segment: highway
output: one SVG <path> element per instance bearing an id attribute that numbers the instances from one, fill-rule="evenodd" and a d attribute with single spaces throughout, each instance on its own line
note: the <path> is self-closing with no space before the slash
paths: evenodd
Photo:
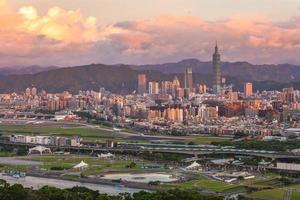
<path id="1" fill-rule="evenodd" d="M 88 146 L 74 147 L 67 146 L 63 147 L 61 146 L 45 145 L 53 149 L 68 149 L 73 150 L 96 151 L 134 151 L 144 151 L 161 152 L 180 153 L 194 155 L 219 154 L 226 154 L 247 155 L 258 156 L 262 157 L 275 158 L 300 158 L 300 153 L 299 155 L 288 152 L 265 151 L 263 150 L 236 149 L 232 147 L 219 147 L 212 145 L 191 145 L 169 144 L 163 144 L 141 143 L 120 143 L 117 148 L 109 149 L 105 149 L 97 147 Z M 48 121 L 41 121 L 46 124 L 67 125 L 76 125 L 87 128 L 107 132 L 114 133 L 122 138 L 122 137 L 135 141 L 133 140 L 155 141 L 153 140 L 162 141 L 181 141 L 184 139 L 182 137 L 168 136 L 154 136 L 128 132 L 124 130 L 120 130 L 116 132 L 112 129 L 84 123 L 57 122 L 46 120 Z M 3 120 L 1 124 L 11 124 L 8 122 L 12 122 L 16 125 L 22 125 L 27 124 L 28 120 L 13 119 L 9 120 Z M 37 146 L 37 144 L 8 143 L 11 145 L 16 145 Z M 38 119 L 34 121 L 40 122 Z"/>
<path id="2" fill-rule="evenodd" d="M 98 152 L 138 152 L 149 151 L 154 152 L 177 153 L 193 155 L 223 154 L 247 155 L 263 157 L 272 158 L 300 158 L 300 154 L 295 154 L 288 152 L 280 152 L 272 151 L 256 150 L 238 149 L 226 147 L 219 147 L 208 145 L 179 145 L 175 148 L 173 144 L 169 147 L 165 144 L 161 145 L 157 144 L 153 146 L 153 144 L 144 144 L 122 143 L 115 148 L 102 148 L 95 146 L 82 146 L 78 147 L 74 146 L 64 146 L 46 145 L 42 145 L 50 148 L 53 150 L 67 150 L 67 151 L 71 150 L 76 151 L 81 150 L 79 151 Z M 0 141 L 0 145 L 7 145 L 24 146 L 33 147 L 39 144 L 24 143 L 20 143 L 8 142 Z"/>
<path id="3" fill-rule="evenodd" d="M 102 127 L 98 125 L 84 123 L 82 122 L 75 122 L 57 121 L 49 120 L 27 119 L 0 119 L 0 124 L 3 126 L 7 125 L 12 126 L 10 125 L 15 126 L 30 125 L 38 127 L 39 126 L 50 126 L 56 128 L 60 127 L 69 128 L 85 128 L 93 130 L 98 130 L 100 134 L 102 132 L 101 131 L 105 133 L 112 133 L 119 137 L 121 138 L 119 139 L 126 139 L 134 141 L 136 140 L 151 141 L 159 140 L 160 141 L 181 141 L 187 137 L 166 136 L 158 135 L 145 135 L 140 133 L 134 132 L 129 132 L 123 129 L 121 129 L 118 131 L 114 131 L 113 128 L 106 127 Z M 5 131 L 14 133 L 15 131 L 11 130 L 13 131 Z M 22 132 L 19 133 L 22 134 Z"/>

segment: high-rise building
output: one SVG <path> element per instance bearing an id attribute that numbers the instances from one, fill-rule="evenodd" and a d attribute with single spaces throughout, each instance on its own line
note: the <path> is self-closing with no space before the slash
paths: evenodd
<path id="1" fill-rule="evenodd" d="M 185 89 L 189 89 L 191 92 L 193 89 L 193 80 L 192 69 L 190 68 L 186 68 L 185 71 L 185 80 L 184 78 L 185 83 L 184 85 Z"/>
<path id="2" fill-rule="evenodd" d="M 157 82 L 149 82 L 149 92 L 150 96 L 152 94 L 159 94 L 159 83 Z"/>
<path id="3" fill-rule="evenodd" d="M 30 88 L 26 88 L 25 93 L 26 96 L 30 96 L 31 94 L 31 89 Z"/>
<path id="4" fill-rule="evenodd" d="M 177 76 L 175 76 L 173 80 L 173 87 L 177 89 L 178 88 L 180 88 L 180 82 Z"/>
<path id="5" fill-rule="evenodd" d="M 200 84 L 196 85 L 198 86 L 197 90 L 198 88 L 197 92 L 200 93 L 206 93 L 207 91 L 207 86 L 204 84 Z"/>
<path id="6" fill-rule="evenodd" d="M 173 82 L 171 81 L 162 81 L 161 84 L 161 94 L 165 95 L 170 94 L 172 94 L 173 88 Z"/>
<path id="7" fill-rule="evenodd" d="M 216 43 L 215 50 L 215 51 L 213 55 L 213 71 L 214 75 L 213 84 L 213 93 L 216 94 L 220 94 L 221 90 L 221 56 L 218 50 L 218 46 Z"/>
<path id="8" fill-rule="evenodd" d="M 37 88 L 33 87 L 31 90 L 31 94 L 32 96 L 36 96 L 37 94 Z"/>
<path id="9" fill-rule="evenodd" d="M 246 97 L 254 95 L 253 94 L 253 84 L 249 82 L 248 82 L 244 84 L 244 93 Z"/>
<path id="10" fill-rule="evenodd" d="M 146 75 L 144 74 L 138 74 L 138 94 L 144 95 L 142 94 L 146 93 Z"/>
<path id="11" fill-rule="evenodd" d="M 238 101 L 238 92 L 233 92 L 231 91 L 227 93 L 228 97 L 228 100 L 231 101 Z"/>
<path id="12" fill-rule="evenodd" d="M 173 89 L 172 94 L 175 98 L 176 97 L 178 96 L 176 95 L 178 90 L 180 87 L 180 82 L 177 76 L 175 76 L 173 80 Z"/>
<path id="13" fill-rule="evenodd" d="M 184 88 L 184 98 L 189 99 L 190 97 L 190 89 L 188 88 Z"/>
<path id="14" fill-rule="evenodd" d="M 291 104 L 289 103 L 294 103 L 296 101 L 296 97 L 295 90 L 294 91 L 293 87 L 289 87 L 291 88 L 283 88 L 283 92 L 282 93 L 284 102 Z"/>

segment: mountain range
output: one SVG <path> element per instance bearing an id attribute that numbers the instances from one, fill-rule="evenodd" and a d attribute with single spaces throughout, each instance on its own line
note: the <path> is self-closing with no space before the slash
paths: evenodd
<path id="1" fill-rule="evenodd" d="M 50 66 L 44 67 L 36 65 L 31 65 L 33 66 L 14 66 L 4 67 L 0 68 L 0 75 L 5 75 L 28 74 L 33 74 L 45 71 L 49 71 L 50 70 L 60 68 L 56 66 Z"/>
<path id="2" fill-rule="evenodd" d="M 80 90 L 98 90 L 102 87 L 117 93 L 130 93 L 137 89 L 137 74 L 144 73 L 147 75 L 147 80 L 151 81 L 171 80 L 177 75 L 183 84 L 183 72 L 186 67 L 191 67 L 193 70 L 194 83 L 205 83 L 211 86 L 212 80 L 212 66 L 211 62 L 203 62 L 196 59 L 187 59 L 179 62 L 151 65 L 115 65 L 95 64 L 80 66 L 60 68 L 56 67 L 46 67 L 34 66 L 18 68 L 19 67 L 3 68 L 0 69 L 0 93 L 24 91 L 27 87 L 36 86 L 39 90 L 43 89 L 49 92 L 61 92 L 67 90 L 76 94 Z M 241 90 L 244 82 L 249 81 L 253 82 L 255 90 L 280 89 L 284 87 L 294 86 L 296 88 L 300 89 L 300 66 L 287 64 L 275 65 L 255 65 L 245 62 L 222 62 L 222 75 L 226 77 L 227 83 L 233 84 L 235 88 Z"/>
<path id="3" fill-rule="evenodd" d="M 287 64 L 273 65 L 254 65 L 250 63 L 246 62 L 222 62 L 221 67 L 222 71 L 222 75 L 226 77 L 234 77 L 248 81 L 273 81 L 281 83 L 286 83 L 295 81 L 300 80 L 300 66 Z M 133 69 L 140 70 L 154 70 L 169 74 L 170 73 L 179 73 L 183 72 L 186 67 L 191 67 L 194 73 L 207 74 L 213 74 L 212 62 L 202 62 L 196 59 L 187 59 L 176 63 L 169 63 L 152 65 L 148 65 L 134 66 Z"/>

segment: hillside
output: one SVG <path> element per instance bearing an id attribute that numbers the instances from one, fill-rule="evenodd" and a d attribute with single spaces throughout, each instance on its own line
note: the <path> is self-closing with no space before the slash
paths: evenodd
<path id="1" fill-rule="evenodd" d="M 191 59 L 175 63 L 169 63 L 158 65 L 131 66 L 127 65 L 111 65 L 97 64 L 73 67 L 52 69 L 33 74 L 0 75 L 0 93 L 24 91 L 27 87 L 34 86 L 40 90 L 44 89 L 49 92 L 61 92 L 67 90 L 75 94 L 80 90 L 99 90 L 102 86 L 113 92 L 126 94 L 133 92 L 137 86 L 137 74 L 142 72 L 147 74 L 147 81 L 156 80 L 154 81 L 168 80 L 172 80 L 176 74 L 183 84 L 183 73 L 185 66 L 193 67 L 193 77 L 195 83 L 205 83 L 211 86 L 212 78 L 212 67 L 210 62 L 201 62 L 195 59 Z M 293 86 L 300 89 L 300 67 L 291 65 L 265 65 L 257 66 L 244 62 L 238 63 L 223 63 L 222 66 L 223 73 L 227 79 L 227 83 L 233 84 L 236 89 L 242 90 L 244 81 L 250 81 L 254 82 L 254 90 L 280 89 L 284 87 Z"/>
<path id="2" fill-rule="evenodd" d="M 273 81 L 282 83 L 286 83 L 294 81 L 300 81 L 300 66 L 292 65 L 288 64 L 274 65 L 254 65 L 247 62 L 222 62 L 222 75 L 227 76 L 234 77 L 242 80 L 257 81 Z M 212 62 L 202 62 L 196 59 L 187 59 L 176 63 L 167 63 L 163 64 L 151 65 L 133 66 L 132 68 L 136 70 L 155 70 L 160 71 L 164 73 L 179 73 L 183 72 L 186 67 L 191 67 L 195 73 L 206 74 L 212 74 Z"/>
<path id="3" fill-rule="evenodd" d="M 36 65 L 32 65 L 34 66 L 14 66 L 4 67 L 0 68 L 0 75 L 14 75 L 31 74 L 35 74 L 40 72 L 47 71 L 59 68 L 60 67 L 52 66 L 44 67 Z"/>

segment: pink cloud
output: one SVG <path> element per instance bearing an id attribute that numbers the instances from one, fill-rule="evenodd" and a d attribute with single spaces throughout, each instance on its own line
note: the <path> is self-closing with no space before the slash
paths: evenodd
<path id="1" fill-rule="evenodd" d="M 300 30 L 299 26 L 300 22 L 300 18 L 294 18 L 286 23 L 290 27 L 285 27 L 262 16 L 234 16 L 228 19 L 221 21 L 208 21 L 195 17 L 178 17 L 166 16 L 150 20 L 118 23 L 114 25 L 126 31 L 127 37 L 130 33 L 133 36 L 139 33 L 150 36 L 147 39 L 152 42 L 147 49 L 143 49 L 144 55 L 140 55 L 138 62 L 143 62 L 143 56 L 150 55 L 153 60 L 158 62 L 166 57 L 170 59 L 179 59 L 187 57 L 195 57 L 203 60 L 207 60 L 211 58 L 212 49 L 214 41 L 218 40 L 221 45 L 222 52 L 226 60 L 246 60 L 255 63 L 272 63 L 294 61 L 297 56 L 296 52 L 300 50 L 300 38 L 298 34 Z M 117 37 L 119 43 L 128 43 L 121 37 Z M 130 41 L 135 44 L 142 42 L 137 38 L 135 41 Z M 123 35 L 122 30 L 118 35 Z M 145 62 L 151 62 L 150 59 Z M 131 55 L 136 58 L 136 55 Z M 134 45 L 138 47 L 141 45 Z"/>
<path id="2" fill-rule="evenodd" d="M 202 60 L 210 60 L 215 40 L 219 42 L 223 60 L 232 61 L 239 61 L 243 60 L 255 63 L 273 63 L 290 62 L 300 64 L 298 53 L 300 49 L 300 17 L 295 17 L 285 22 L 274 22 L 263 16 L 249 16 L 237 15 L 220 21 L 207 21 L 198 17 L 188 16 L 163 16 L 152 19 L 136 21 L 127 21 L 106 25 L 101 24 L 93 17 L 86 17 L 78 10 L 67 10 L 57 7 L 50 8 L 43 16 L 33 6 L 24 6 L 17 12 L 13 12 L 4 0 L 0 0 L 0 65 L 29 64 L 54 65 L 72 65 L 105 62 L 103 63 L 150 63 L 174 61 L 193 57 Z"/>

